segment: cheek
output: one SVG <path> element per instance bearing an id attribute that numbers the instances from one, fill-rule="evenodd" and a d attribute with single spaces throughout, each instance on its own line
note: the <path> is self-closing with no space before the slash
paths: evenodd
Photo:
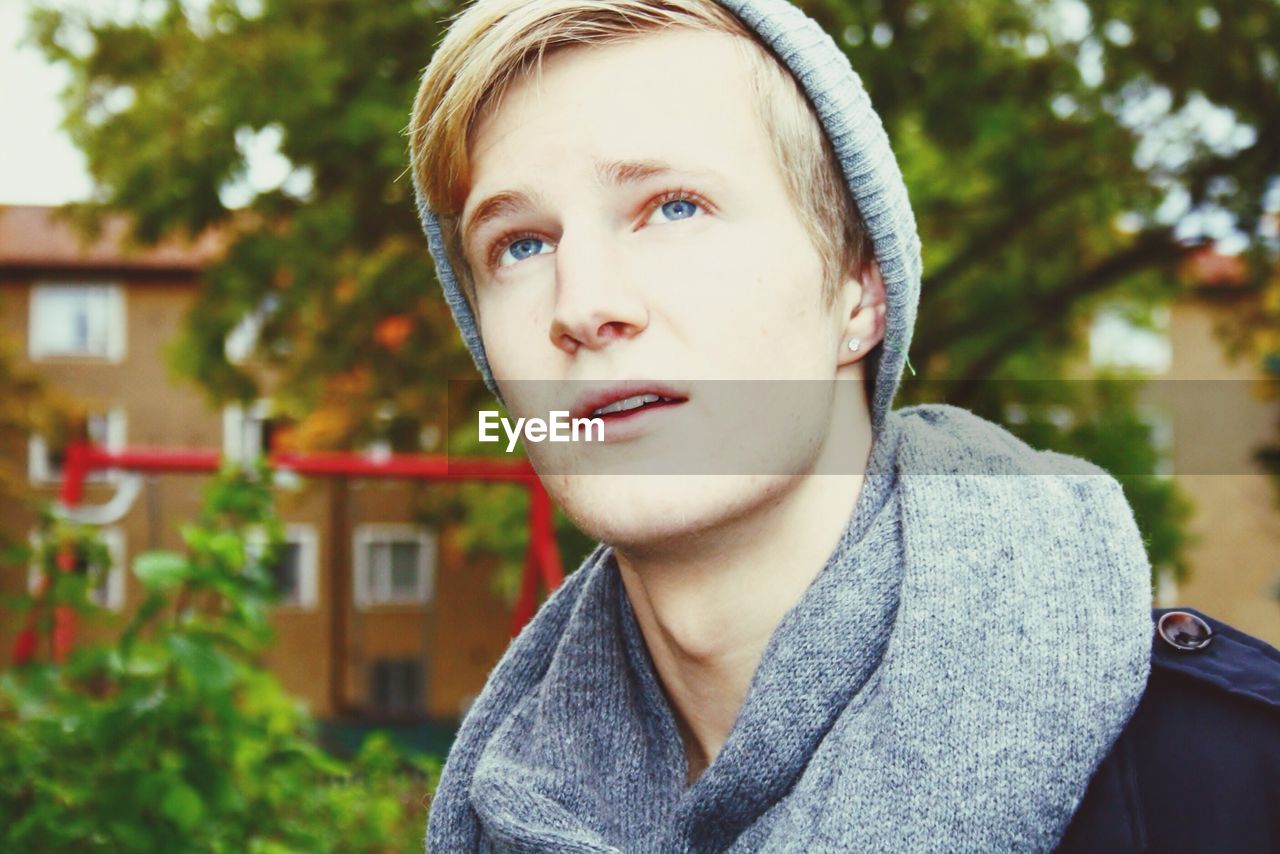
<path id="1" fill-rule="evenodd" d="M 659 249 L 636 253 L 630 260 L 652 298 L 653 311 L 666 315 L 672 324 L 714 360 L 772 364 L 794 370 L 799 363 L 810 364 L 820 354 L 828 354 L 831 323 L 821 298 L 822 278 L 821 262 L 806 233 L 798 223 L 773 221 L 751 225 L 729 224 Z"/>
<path id="2" fill-rule="evenodd" d="M 535 377 L 540 354 L 552 348 L 546 335 L 550 322 L 545 316 L 546 307 L 532 297 L 532 289 L 512 289 L 500 294 L 486 294 L 478 297 L 478 324 L 481 338 L 491 371 L 497 379 Z"/>

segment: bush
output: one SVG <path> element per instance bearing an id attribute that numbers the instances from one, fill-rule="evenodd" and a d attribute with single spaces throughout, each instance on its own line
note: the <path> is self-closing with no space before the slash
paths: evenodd
<path id="1" fill-rule="evenodd" d="M 283 530 L 273 511 L 268 470 L 260 465 L 245 470 L 227 469 L 211 483 L 199 521 L 182 529 L 187 553 L 154 552 L 138 556 L 134 568 L 148 595 L 115 641 L 81 646 L 65 664 L 29 663 L 0 676 L 0 848 L 6 851 L 101 850 L 271 852 L 294 851 L 421 851 L 427 798 L 439 773 L 437 760 L 402 754 L 383 736 L 370 737 L 352 761 L 338 760 L 316 745 L 314 723 L 258 659 L 271 637 L 267 616 L 274 594 L 267 567 Z M 83 575 L 56 571 L 60 554 L 104 559 L 91 530 L 46 518 L 36 553 L 38 563 L 53 579 L 46 605 L 67 604 L 92 618 Z M 248 547 L 246 531 L 266 530 L 266 549 Z"/>

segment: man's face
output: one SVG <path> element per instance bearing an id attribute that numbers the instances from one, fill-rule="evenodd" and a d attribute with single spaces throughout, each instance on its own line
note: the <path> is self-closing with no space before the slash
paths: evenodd
<path id="1" fill-rule="evenodd" d="M 526 445 L 549 491 L 584 530 L 620 548 L 674 542 L 776 500 L 802 475 L 662 476 L 608 474 L 626 454 L 647 459 L 688 439 L 759 449 L 799 472 L 821 452 L 833 430 L 832 391 L 823 383 L 805 383 L 804 405 L 772 408 L 783 417 L 761 432 L 697 383 L 703 380 L 835 380 L 848 305 L 841 299 L 831 308 L 822 297 L 821 260 L 794 208 L 753 101 L 747 62 L 733 36 L 674 30 L 608 46 L 562 50 L 547 57 L 541 73 L 521 80 L 477 127 L 472 146 L 473 182 L 462 213 L 464 249 L 475 280 L 477 317 L 489 364 L 513 415 L 547 415 L 546 389 L 559 388 L 564 409 L 588 392 L 631 380 L 664 381 L 689 395 L 685 402 L 627 417 L 626 439 L 606 447 L 574 445 L 575 463 L 563 463 L 564 446 Z M 746 384 L 713 384 L 740 398 Z"/>

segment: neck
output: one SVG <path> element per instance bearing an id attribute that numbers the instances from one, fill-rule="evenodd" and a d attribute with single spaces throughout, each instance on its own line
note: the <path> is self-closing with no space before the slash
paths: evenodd
<path id="1" fill-rule="evenodd" d="M 640 549 L 615 550 L 621 577 L 658 675 L 672 706 L 684 742 L 691 783 L 720 751 L 744 701 L 754 673 L 772 633 L 786 612 L 795 605 L 827 562 L 845 530 L 862 489 L 862 473 L 798 475 L 780 495 L 694 539 L 652 551 Z M 866 461 L 872 443 L 867 419 L 836 433 L 847 455 L 851 437 L 859 460 Z"/>

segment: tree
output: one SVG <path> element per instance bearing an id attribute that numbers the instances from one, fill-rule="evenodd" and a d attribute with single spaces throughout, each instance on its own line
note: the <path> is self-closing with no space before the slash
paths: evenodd
<path id="1" fill-rule="evenodd" d="M 1176 263 L 1212 239 L 1204 220 L 1220 214 L 1250 249 L 1255 280 L 1263 281 L 1269 268 L 1264 247 L 1266 195 L 1280 177 L 1280 76 L 1273 45 L 1280 30 L 1280 8 L 1267 0 L 1236 0 L 1210 9 L 1199 3 L 1146 4 L 1135 2 L 842 3 L 831 0 L 817 10 L 830 31 L 842 32 L 900 153 L 922 230 L 926 272 L 914 360 L 953 377 L 1054 376 L 1053 365 L 1098 297 L 1122 292 L 1151 301 L 1177 293 Z"/>
<path id="2" fill-rule="evenodd" d="M 922 229 L 927 279 L 911 360 L 924 377 L 988 381 L 955 386 L 956 401 L 993 416 L 1030 381 L 1058 377 L 1078 348 L 1083 320 L 1101 299 L 1123 294 L 1146 306 L 1172 297 L 1178 259 L 1210 238 L 1196 224 L 1220 214 L 1233 224 L 1260 269 L 1264 187 L 1274 186 L 1280 147 L 1276 53 L 1280 6 L 1269 0 L 1228 0 L 1215 9 L 1185 0 L 1153 5 L 1130 0 L 984 0 L 967 3 L 894 0 L 816 0 L 800 4 L 838 38 L 868 86 L 900 158 Z M 97 20 L 77 8 L 38 11 L 33 32 L 47 54 L 70 70 L 66 126 L 87 157 L 99 195 L 80 212 L 90 221 L 105 209 L 130 212 L 141 240 L 217 227 L 227 234 L 227 256 L 209 271 L 178 357 L 185 371 L 218 399 L 253 396 L 256 379 L 224 357 L 225 336 L 247 315 L 260 319 L 259 354 L 302 419 L 297 436 L 306 444 L 350 444 L 376 434 L 380 406 L 413 426 L 434 424 L 446 436 L 453 425 L 440 423 L 446 378 L 472 374 L 436 287 L 411 203 L 404 130 L 417 79 L 456 4 L 442 1 L 369 5 L 341 0 L 213 0 L 203 5 L 169 0 L 131 21 Z M 1169 484 L 1128 485 L 1157 563 L 1177 565 L 1177 499 Z M 280 173 L 273 185 L 245 193 L 248 150 L 278 145 Z M 1150 443 L 1140 431 L 1128 431 L 1120 459 L 1138 459 Z M 1041 437 L 1046 444 L 1093 451 L 1058 430 Z M 907 382 L 905 401 L 924 393 Z"/>

